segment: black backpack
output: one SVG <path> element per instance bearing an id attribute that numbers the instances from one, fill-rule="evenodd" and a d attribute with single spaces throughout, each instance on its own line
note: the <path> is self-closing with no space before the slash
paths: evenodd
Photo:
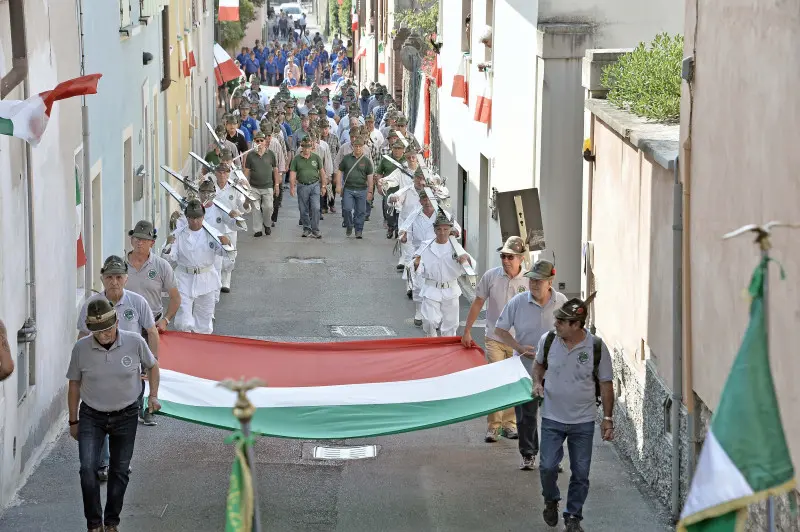
<path id="1" fill-rule="evenodd" d="M 595 393 L 597 405 L 601 406 L 601 398 L 600 385 L 598 376 L 599 366 L 601 360 L 602 350 L 602 339 L 597 336 L 593 336 L 593 377 L 595 385 Z M 543 365 L 546 371 L 548 366 L 547 361 L 549 350 L 556 336 L 555 332 L 551 331 L 546 336 L 543 348 Z"/>

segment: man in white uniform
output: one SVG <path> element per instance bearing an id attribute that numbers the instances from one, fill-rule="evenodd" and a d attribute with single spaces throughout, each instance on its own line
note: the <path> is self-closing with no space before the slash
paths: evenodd
<path id="1" fill-rule="evenodd" d="M 215 196 L 225 207 L 232 211 L 237 211 L 239 214 L 249 212 L 250 201 L 234 188 L 233 183 L 230 182 L 230 167 L 223 163 L 214 167 L 214 174 Z M 221 292 L 226 293 L 230 292 L 231 280 L 231 275 L 235 265 L 237 251 L 232 251 L 224 258 L 221 272 Z M 235 249 L 237 240 L 237 231 L 228 229 L 224 233 L 229 239 L 232 245 Z"/>
<path id="2" fill-rule="evenodd" d="M 410 243 L 414 250 L 419 249 L 424 242 L 435 239 L 436 235 L 434 228 L 437 211 L 434 203 L 432 191 L 427 187 L 418 192 L 421 207 L 406 220 L 406 225 L 400 228 L 399 238 L 402 244 Z M 410 260 L 408 267 L 404 273 L 404 278 L 411 272 L 412 296 L 415 306 L 414 325 L 422 327 L 422 315 L 421 311 L 422 299 L 420 295 L 421 286 L 419 277 L 414 270 L 413 264 Z M 460 226 L 454 221 L 454 226 L 450 234 L 456 237 L 460 236 Z"/>
<path id="3" fill-rule="evenodd" d="M 416 153 L 406 153 L 407 172 L 413 175 L 413 187 L 403 190 L 408 184 L 409 178 L 404 172 L 400 179 L 400 190 L 390 195 L 387 202 L 391 205 L 400 206 L 398 220 L 398 227 L 403 226 L 406 220 L 420 205 L 418 193 L 424 188 L 426 181 L 424 174 L 420 171 L 418 173 L 418 162 L 416 158 Z M 401 243 L 401 254 L 398 263 L 397 269 L 401 270 L 405 269 L 405 265 L 411 260 L 414 249 L 408 244 Z"/>
<path id="4" fill-rule="evenodd" d="M 190 200 L 184 212 L 187 219 L 187 225 L 180 227 L 167 239 L 167 243 L 162 252 L 167 260 L 176 263 L 175 276 L 181 297 L 181 304 L 175 319 L 175 328 L 182 331 L 210 334 L 213 329 L 212 318 L 216 301 L 216 295 L 221 285 L 220 276 L 214 266 L 215 258 L 227 253 L 212 236 L 202 228 L 205 210 L 199 200 Z M 230 240 L 226 235 L 222 235 L 219 240 L 226 245 L 230 245 Z"/>
<path id="5" fill-rule="evenodd" d="M 464 273 L 462 264 L 469 262 L 475 268 L 476 262 L 467 252 L 455 259 L 453 246 L 449 239 L 453 224 L 441 211 L 435 222 L 436 238 L 423 244 L 414 255 L 414 269 L 421 278 L 421 294 L 422 300 L 421 311 L 425 336 L 437 336 L 437 328 L 443 336 L 455 336 L 459 323 L 459 298 L 461 290 L 457 280 Z"/>

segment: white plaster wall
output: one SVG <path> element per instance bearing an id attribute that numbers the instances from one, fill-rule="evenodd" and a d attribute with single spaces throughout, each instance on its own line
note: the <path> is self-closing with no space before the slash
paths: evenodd
<path id="1" fill-rule="evenodd" d="M 684 2 L 680 0 L 643 1 L 639 0 L 607 0 L 603 2 L 590 2 L 586 0 L 539 0 L 539 22 L 552 22 L 587 23 L 595 25 L 594 48 L 607 48 L 632 47 L 642 41 L 650 41 L 657 34 L 665 31 L 671 34 L 682 33 L 684 18 Z"/>
<path id="2" fill-rule="evenodd" d="M 74 152 L 81 142 L 79 98 L 55 103 L 48 127 L 39 146 L 33 149 L 32 164 L 35 193 L 34 209 L 35 213 L 36 286 L 38 335 L 36 341 L 35 386 L 31 387 L 25 400 L 17 406 L 17 373 L 0 385 L 0 508 L 7 503 L 22 477 L 32 466 L 48 431 L 59 419 L 65 407 L 66 370 L 71 346 L 75 338 L 76 299 L 75 212 Z M 27 316 L 26 263 L 27 232 L 24 158 L 25 146 L 21 140 L 3 136 L 0 140 L 0 197 L 0 231 L 6 243 L 0 256 L 0 316 L 7 326 L 12 342 Z M 59 82 L 78 76 L 77 25 L 73 2 L 26 2 L 26 25 L 29 29 L 50 27 L 50 32 L 28 31 L 29 79 L 31 94 L 51 89 Z M 0 76 L 9 71 L 10 46 L 7 30 L 0 31 Z M 8 21 L 7 4 L 0 6 L 0 20 Z M 21 86 L 6 98 L 22 99 Z M 16 358 L 16 345 L 12 344 L 12 352 Z"/>

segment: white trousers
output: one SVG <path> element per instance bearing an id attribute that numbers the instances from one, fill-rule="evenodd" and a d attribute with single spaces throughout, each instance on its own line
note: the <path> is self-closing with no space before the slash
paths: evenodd
<path id="1" fill-rule="evenodd" d="M 421 311 L 423 323 L 423 330 L 427 336 L 438 336 L 437 329 L 441 331 L 441 336 L 456 336 L 457 331 L 459 324 L 459 299 L 458 297 L 440 301 L 434 301 L 428 298 L 422 297 Z"/>
<path id="2" fill-rule="evenodd" d="M 235 265 L 235 261 L 238 251 L 232 251 L 222 257 L 220 273 L 222 287 L 230 288 L 231 282 L 231 275 Z M 231 237 L 231 241 L 235 246 L 235 239 Z M 236 233 L 232 233 L 234 236 Z"/>
<path id="3" fill-rule="evenodd" d="M 412 258 L 413 252 L 415 251 L 410 243 L 406 242 L 407 243 L 400 242 L 400 256 L 397 264 L 406 265 Z"/>
<path id="4" fill-rule="evenodd" d="M 211 334 L 213 330 L 213 326 L 212 319 L 216 302 L 216 292 L 211 292 L 194 298 L 181 292 L 181 303 L 175 318 L 175 328 L 180 331 L 204 334 Z"/>

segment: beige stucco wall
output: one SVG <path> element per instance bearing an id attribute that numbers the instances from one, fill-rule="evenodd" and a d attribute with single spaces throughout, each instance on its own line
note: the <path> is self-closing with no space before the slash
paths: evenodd
<path id="1" fill-rule="evenodd" d="M 689 125 L 689 98 L 685 83 L 682 107 L 683 138 L 691 131 L 690 210 L 692 361 L 695 391 L 712 410 L 716 408 L 724 382 L 747 323 L 748 304 L 741 294 L 759 257 L 750 237 L 723 242 L 720 235 L 746 224 L 779 220 L 800 222 L 800 149 L 800 102 L 795 91 L 800 81 L 800 64 L 775 51 L 800 49 L 800 27 L 796 4 L 773 0 L 732 5 L 720 0 L 701 3 L 697 32 L 696 65 L 692 121 Z M 776 266 L 771 267 L 770 336 L 771 361 L 785 428 L 795 463 L 800 459 L 800 417 L 796 414 L 800 401 L 800 358 L 798 354 L 800 335 L 800 230 L 776 229 L 773 253 L 786 270 L 786 280 L 780 282 Z M 692 37 L 697 18 L 691 1 L 687 6 L 686 55 L 692 55 Z"/>
<path id="2" fill-rule="evenodd" d="M 619 135 L 595 115 L 591 115 L 594 133 L 593 140 L 596 158 L 592 180 L 590 240 L 594 243 L 594 262 L 595 288 L 598 293 L 595 303 L 595 321 L 598 331 L 610 348 L 621 350 L 629 363 L 643 376 L 645 358 L 650 358 L 664 382 L 672 383 L 672 193 L 673 175 Z M 642 358 L 642 340 L 645 346 Z"/>

